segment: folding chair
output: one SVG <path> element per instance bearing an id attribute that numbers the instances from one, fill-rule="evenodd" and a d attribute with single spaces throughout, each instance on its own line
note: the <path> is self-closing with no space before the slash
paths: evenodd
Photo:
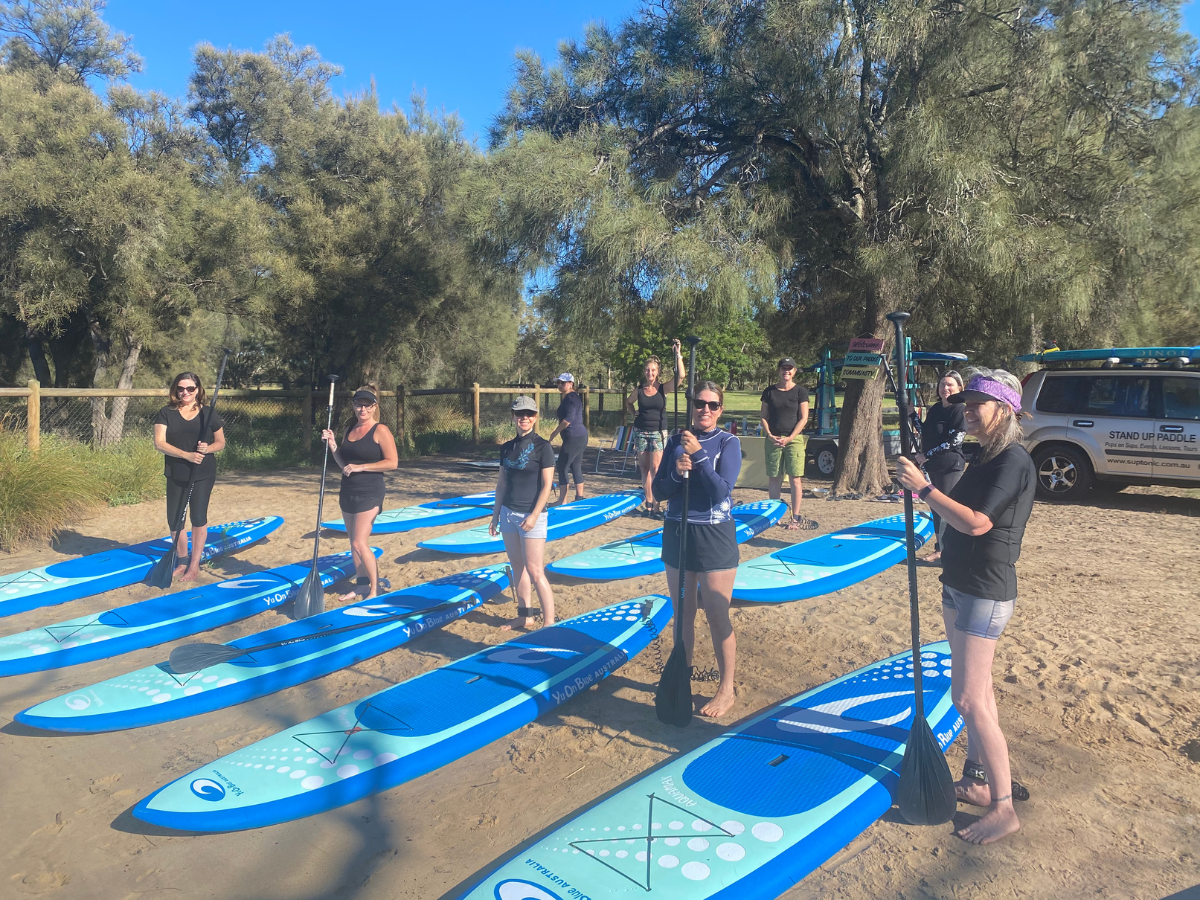
<path id="1" fill-rule="evenodd" d="M 633 445 L 634 429 L 630 426 L 619 426 L 614 437 L 607 446 L 603 446 L 597 451 L 596 474 L 624 475 L 630 463 L 630 456 Z M 602 465 L 605 471 L 602 472 Z"/>

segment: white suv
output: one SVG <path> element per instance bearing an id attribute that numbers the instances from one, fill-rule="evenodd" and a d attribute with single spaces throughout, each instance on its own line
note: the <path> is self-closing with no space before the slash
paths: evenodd
<path id="1" fill-rule="evenodd" d="M 1033 417 L 1024 424 L 1026 448 L 1030 451 L 1038 471 L 1038 495 L 1045 499 L 1078 499 L 1091 488 L 1118 491 L 1132 483 L 1200 487 L 1200 371 L 1142 367 L 1136 368 L 1040 370 L 1025 379 L 1021 405 Z"/>

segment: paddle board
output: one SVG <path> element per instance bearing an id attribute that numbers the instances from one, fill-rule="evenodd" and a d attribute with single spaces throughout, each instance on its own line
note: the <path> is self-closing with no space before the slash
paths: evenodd
<path id="1" fill-rule="evenodd" d="M 862 581 L 906 559 L 904 516 L 900 513 L 797 543 L 772 553 L 742 562 L 737 569 L 733 590 L 733 599 L 758 602 L 789 602 L 823 595 Z M 932 518 L 925 512 L 915 514 L 915 536 L 918 549 L 933 535 Z"/>
<path id="2" fill-rule="evenodd" d="M 24 724 L 50 731 L 83 733 L 124 729 L 175 720 L 244 702 L 316 678 L 392 649 L 464 615 L 508 587 L 507 566 L 494 566 L 461 573 L 365 600 L 230 642 L 231 647 L 250 647 L 354 625 L 365 627 L 267 650 L 182 675 L 175 675 L 167 661 L 64 694 L 18 713 L 14 717 Z M 371 626 L 369 621 L 399 615 L 404 617 Z"/>
<path id="3" fill-rule="evenodd" d="M 171 549 L 169 537 L 108 550 L 38 568 L 0 576 L 0 617 L 67 602 L 133 584 L 145 577 L 155 562 Z M 277 529 L 284 521 L 280 517 L 271 516 L 209 527 L 203 554 L 204 561 L 228 553 L 258 540 Z"/>
<path id="4" fill-rule="evenodd" d="M 662 527 L 583 551 L 550 564 L 546 569 L 557 574 L 583 579 L 602 581 L 627 578 L 664 572 L 664 565 L 661 559 L 662 543 Z M 765 500 L 735 506 L 731 511 L 737 526 L 737 543 L 742 544 L 778 522 L 787 510 L 786 504 L 779 500 Z"/>
<path id="5" fill-rule="evenodd" d="M 490 515 L 494 505 L 495 495 L 492 491 L 425 503 L 415 506 L 384 510 L 376 518 L 372 528 L 372 534 L 405 532 L 421 528 L 441 526 Z M 347 528 L 343 519 L 321 523 L 322 527 L 333 531 L 345 533 Z"/>
<path id="6" fill-rule="evenodd" d="M 566 900 L 570 898 L 651 897 L 666 900 L 773 900 L 823 863 L 892 807 L 900 766 L 913 717 L 911 652 L 894 656 L 789 699 L 693 751 L 672 760 L 566 821 L 561 827 L 521 848 L 464 894 L 460 900 Z M 922 648 L 925 714 L 944 752 L 964 724 L 950 700 L 950 647 L 945 641 Z"/>
<path id="7" fill-rule="evenodd" d="M 63 667 L 106 658 L 215 628 L 278 606 L 289 600 L 308 574 L 312 562 L 306 561 L 160 596 L 21 633 L 0 637 L 0 677 Z M 355 572 L 350 552 L 321 557 L 318 562 L 323 585 L 328 586 Z"/>
<path id="8" fill-rule="evenodd" d="M 1049 350 L 1018 356 L 1018 360 L 1022 361 L 1048 363 L 1063 362 L 1102 361 L 1112 358 L 1120 360 L 1168 360 L 1182 358 L 1194 360 L 1200 359 L 1200 346 L 1192 347 L 1151 347 L 1063 350 Z"/>
<path id="9" fill-rule="evenodd" d="M 550 508 L 548 512 L 548 541 L 558 540 L 601 525 L 635 508 L 642 502 L 643 493 L 639 490 L 601 495 Z M 503 552 L 504 547 L 502 536 L 489 536 L 488 524 L 484 523 L 471 528 L 419 542 L 418 547 L 449 553 L 469 555 Z"/>
<path id="10" fill-rule="evenodd" d="M 672 611 L 669 598 L 651 595 L 602 608 L 482 650 L 249 745 L 164 786 L 135 805 L 133 815 L 142 821 L 179 830 L 224 831 L 262 827 L 329 810 L 390 788 L 449 763 L 513 731 L 602 679 L 644 648 L 667 625 Z"/>

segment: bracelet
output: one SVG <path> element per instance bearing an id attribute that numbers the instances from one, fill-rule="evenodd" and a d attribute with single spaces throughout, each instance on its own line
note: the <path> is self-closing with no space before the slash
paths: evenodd
<path id="1" fill-rule="evenodd" d="M 918 499 L 925 500 L 930 493 L 935 489 L 933 483 L 929 483 L 917 493 Z"/>

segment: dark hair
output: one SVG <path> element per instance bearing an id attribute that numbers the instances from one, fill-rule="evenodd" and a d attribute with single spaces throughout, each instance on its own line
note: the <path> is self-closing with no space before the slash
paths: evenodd
<path id="1" fill-rule="evenodd" d="M 692 399 L 696 399 L 701 392 L 705 391 L 709 391 L 717 394 L 720 401 L 723 407 L 723 389 L 717 384 L 710 380 L 706 380 L 700 382 L 695 385 L 695 390 Z"/>
<path id="2" fill-rule="evenodd" d="M 177 409 L 183 404 L 178 392 L 179 383 L 185 379 L 190 379 L 195 383 L 197 390 L 193 396 L 194 401 L 199 407 L 206 404 L 206 394 L 199 376 L 191 372 L 184 372 L 176 375 L 172 381 L 169 390 L 169 403 L 170 407 Z"/>

